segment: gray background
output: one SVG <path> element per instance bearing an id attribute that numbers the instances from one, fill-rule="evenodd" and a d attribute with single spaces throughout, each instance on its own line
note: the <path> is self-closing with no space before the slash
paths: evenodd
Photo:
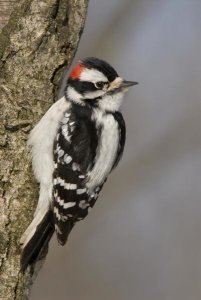
<path id="1" fill-rule="evenodd" d="M 142 0 L 138 1 L 128 0 L 91 0 L 85 29 L 76 59 L 92 55 L 108 60 L 125 79 L 140 81 L 139 85 L 130 90 L 123 104 L 123 112 L 127 125 L 127 141 L 123 160 L 107 182 L 95 207 L 87 219 L 79 223 L 74 229 L 65 248 L 59 247 L 54 239 L 51 243 L 47 260 L 33 287 L 31 300 L 133 300 L 201 300 L 201 294 L 201 140 L 200 136 L 201 124 L 201 2 L 197 0 Z"/>

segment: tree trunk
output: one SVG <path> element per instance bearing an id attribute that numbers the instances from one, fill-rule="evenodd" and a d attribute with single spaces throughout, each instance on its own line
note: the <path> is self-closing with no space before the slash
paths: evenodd
<path id="1" fill-rule="evenodd" d="M 26 146 L 27 137 L 30 130 L 54 101 L 61 76 L 65 67 L 69 66 L 76 51 L 83 28 L 86 15 L 88 0 L 27 0 L 9 1 L 0 1 L 0 7 L 4 4 L 5 14 L 1 13 L 0 24 L 7 23 L 0 34 L 0 180 L 0 268 L 0 299 L 27 299 L 31 285 L 38 271 L 39 267 L 28 268 L 23 275 L 20 271 L 20 250 L 19 241 L 22 234 L 32 219 L 38 196 L 38 187 L 31 170 L 30 155 Z M 6 2 L 10 7 L 6 6 Z"/>

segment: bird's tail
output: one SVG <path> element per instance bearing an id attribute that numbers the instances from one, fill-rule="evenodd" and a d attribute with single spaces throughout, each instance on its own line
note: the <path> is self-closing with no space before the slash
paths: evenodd
<path id="1" fill-rule="evenodd" d="M 54 232 L 54 227 L 52 219 L 52 213 L 49 209 L 49 211 L 43 214 L 40 212 L 37 213 L 32 222 L 22 236 L 20 242 L 22 248 L 21 259 L 21 270 L 24 271 L 27 267 L 27 266 L 32 264 L 38 260 L 42 259 L 44 253 L 48 246 L 48 244 Z"/>

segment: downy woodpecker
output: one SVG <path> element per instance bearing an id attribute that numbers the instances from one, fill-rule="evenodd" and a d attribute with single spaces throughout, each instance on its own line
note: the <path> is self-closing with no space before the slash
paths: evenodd
<path id="1" fill-rule="evenodd" d="M 137 82 L 123 80 L 107 62 L 96 58 L 88 58 L 79 62 L 71 72 L 67 82 L 64 97 L 54 103 L 31 132 L 28 142 L 32 150 L 32 161 L 34 174 L 40 185 L 40 191 L 38 203 L 33 220 L 21 238 L 22 253 L 21 258 L 21 267 L 24 271 L 28 265 L 34 263 L 47 246 L 50 239 L 55 230 L 59 244 L 64 245 L 75 223 L 85 218 L 90 210 L 94 205 L 103 186 L 109 174 L 117 165 L 123 153 L 126 132 L 124 120 L 119 110 L 123 96 L 130 86 L 137 84 Z"/>

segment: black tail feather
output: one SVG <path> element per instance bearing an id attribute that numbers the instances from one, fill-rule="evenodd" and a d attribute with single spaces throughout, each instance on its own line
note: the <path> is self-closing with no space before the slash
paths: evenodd
<path id="1" fill-rule="evenodd" d="M 48 246 L 48 244 L 54 232 L 54 228 L 52 220 L 52 212 L 48 211 L 40 223 L 37 227 L 35 232 L 31 239 L 28 242 L 24 247 L 22 251 L 21 258 L 21 270 L 24 271 L 27 267 L 27 266 L 32 264 L 36 262 L 38 260 L 42 259 L 42 257 L 43 253 Z"/>
<path id="2" fill-rule="evenodd" d="M 70 219 L 65 222 L 59 222 L 56 220 L 54 220 L 58 223 L 57 224 L 59 230 L 57 231 L 56 229 L 57 242 L 58 240 L 59 244 L 63 246 L 67 241 L 69 235 L 71 231 L 74 226 L 75 223 L 74 220 L 70 220 Z"/>

